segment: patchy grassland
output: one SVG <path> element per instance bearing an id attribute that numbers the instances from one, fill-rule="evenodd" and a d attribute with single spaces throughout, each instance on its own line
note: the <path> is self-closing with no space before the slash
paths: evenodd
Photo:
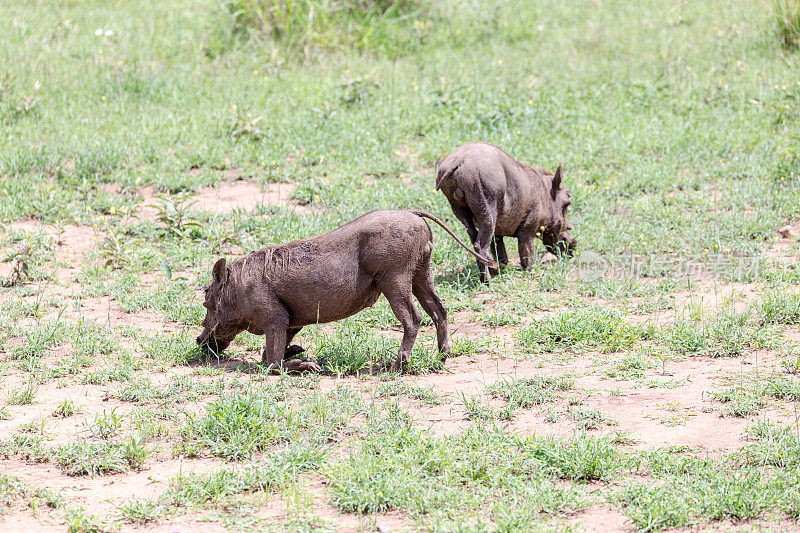
<path id="1" fill-rule="evenodd" d="M 795 527 L 800 511 L 800 433 L 796 409 L 800 391 L 800 241 L 800 60 L 783 25 L 759 2 L 576 1 L 380 2 L 335 2 L 337 17 L 310 21 L 304 11 L 259 22 L 244 2 L 135 2 L 0 2 L 0 465 L 0 529 L 109 530 L 127 529 L 489 531 Z M 257 363 L 262 339 L 243 333 L 223 360 L 203 360 L 193 346 L 203 312 L 199 293 L 216 258 L 323 232 L 374 208 L 425 208 L 459 229 L 443 197 L 432 189 L 434 158 L 471 139 L 495 142 L 520 159 L 551 168 L 563 163 L 581 255 L 526 272 L 510 267 L 489 285 L 480 284 L 472 259 L 438 229 L 433 260 L 438 290 L 450 310 L 453 356 L 442 369 L 436 357 L 433 327 L 425 322 L 407 375 L 377 373 L 397 350 L 399 328 L 385 301 L 340 324 L 308 329 L 297 338 L 324 367 L 323 375 L 269 376 Z"/>

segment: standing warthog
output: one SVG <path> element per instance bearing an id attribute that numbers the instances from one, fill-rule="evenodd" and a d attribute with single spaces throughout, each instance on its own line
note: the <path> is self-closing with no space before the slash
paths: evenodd
<path id="1" fill-rule="evenodd" d="M 544 169 L 531 167 L 516 160 L 499 148 L 488 143 L 469 143 L 461 146 L 436 164 L 436 190 L 441 189 L 448 200 L 456 217 L 463 223 L 476 250 L 482 255 L 497 258 L 502 268 L 508 263 L 503 236 L 517 237 L 521 267 L 526 270 L 534 256 L 534 239 L 539 236 L 549 252 L 571 253 L 577 241 L 567 233 L 572 228 L 567 219 L 567 209 L 571 202 L 568 191 L 561 186 L 562 170 L 560 165 L 555 175 Z M 485 264 L 478 263 L 482 281 L 486 281 L 490 275 L 496 275 L 498 271 Z"/>
<path id="2" fill-rule="evenodd" d="M 217 353 L 226 348 L 239 332 L 246 331 L 267 337 L 262 359 L 264 363 L 291 371 L 320 370 L 314 362 L 283 359 L 305 351 L 301 347 L 289 344 L 294 336 L 306 325 L 336 321 L 350 316 L 375 303 L 381 294 L 385 295 L 393 312 L 403 326 L 403 336 L 398 356 L 391 369 L 398 370 L 408 361 L 422 319 L 411 299 L 412 293 L 435 323 L 439 351 L 444 361 L 449 354 L 449 343 L 445 308 L 435 291 L 430 263 L 432 248 L 432 232 L 423 217 L 435 221 L 475 257 L 494 266 L 494 262 L 473 251 L 436 217 L 421 210 L 371 211 L 324 235 L 269 247 L 252 253 L 228 266 L 224 258 L 218 260 L 212 269 L 212 281 L 205 289 L 206 315 L 202 323 L 204 330 L 196 340 L 204 349 Z"/>

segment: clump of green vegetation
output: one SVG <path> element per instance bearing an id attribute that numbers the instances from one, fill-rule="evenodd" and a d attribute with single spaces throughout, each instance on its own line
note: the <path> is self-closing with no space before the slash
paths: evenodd
<path id="1" fill-rule="evenodd" d="M 413 386 L 400 379 L 396 379 L 380 385 L 377 390 L 377 396 L 382 397 L 405 396 L 411 399 L 418 400 L 429 405 L 441 405 L 444 401 L 442 395 L 437 392 L 433 387 L 419 386 Z"/>
<path id="2" fill-rule="evenodd" d="M 19 435 L 14 435 L 9 439 L 0 441 L 0 457 L 8 458 L 14 456 L 19 456 L 26 460 L 33 463 L 44 463 L 49 461 L 51 456 L 51 451 L 46 447 L 43 437 L 27 434 Z"/>
<path id="3" fill-rule="evenodd" d="M 371 368 L 388 369 L 397 357 L 398 341 L 379 333 L 375 329 L 357 320 L 348 320 L 332 332 L 321 330 L 313 337 L 314 351 L 318 363 L 326 372 L 339 376 L 359 373 Z M 405 370 L 413 375 L 439 371 L 443 366 L 440 356 L 435 348 L 427 347 L 419 337 L 412 350 L 410 360 Z"/>
<path id="4" fill-rule="evenodd" d="M 783 46 L 789 49 L 797 49 L 800 45 L 800 0 L 772 0 L 774 17 L 777 26 L 779 37 Z"/>
<path id="5" fill-rule="evenodd" d="M 408 16 L 416 7 L 416 2 L 409 0 L 336 0 L 324 2 L 317 0 L 228 0 L 225 4 L 233 19 L 235 28 L 242 31 L 254 31 L 257 35 L 270 38 L 288 49 L 308 52 L 309 48 L 331 48 L 350 46 L 365 50 L 376 50 L 394 55 L 412 44 L 406 41 L 413 33 L 407 32 Z"/>
<path id="6" fill-rule="evenodd" d="M 532 512 L 566 512 L 580 505 L 574 489 L 558 485 L 551 476 L 573 479 L 594 479 L 610 472 L 597 454 L 605 454 L 592 445 L 577 444 L 581 451 L 568 445 L 562 450 L 557 443 L 538 438 L 521 439 L 490 426 L 473 426 L 460 435 L 446 438 L 438 438 L 429 433 L 406 427 L 382 425 L 368 434 L 366 439 L 341 462 L 329 465 L 325 471 L 330 483 L 334 505 L 344 512 L 373 513 L 396 509 L 422 516 L 458 508 L 475 510 L 484 508 L 487 501 L 494 502 L 509 497 L 524 495 Z M 603 464 L 592 467 L 587 465 L 596 461 Z M 501 514 L 510 519 L 506 510 Z"/>
<path id="7" fill-rule="evenodd" d="M 26 501 L 29 506 L 35 511 L 42 505 L 52 509 L 58 508 L 62 503 L 63 499 L 60 493 L 49 489 L 33 488 L 24 483 L 16 477 L 5 474 L 0 474 L 0 516 L 2 516 L 4 509 L 9 507 L 15 502 L 19 500 Z"/>
<path id="8" fill-rule="evenodd" d="M 766 398 L 773 398 L 777 400 L 797 401 L 800 397 L 800 385 L 796 380 L 782 377 L 774 377 L 763 381 L 745 381 L 734 386 L 720 391 L 710 393 L 710 396 L 727 405 L 723 411 L 723 415 L 742 417 L 747 417 L 760 411 L 764 407 Z"/>
<path id="9" fill-rule="evenodd" d="M 396 349 L 396 341 L 375 332 L 374 328 L 368 327 L 356 322 L 348 321 L 331 333 L 320 331 L 314 338 L 314 352 L 318 363 L 325 371 L 340 376 L 357 373 L 367 368 L 373 361 L 379 365 L 388 366 L 393 359 L 392 351 Z"/>
<path id="10" fill-rule="evenodd" d="M 38 93 L 41 87 L 41 83 L 37 81 L 30 87 L 26 87 L 14 78 L 10 71 L 0 74 L 0 123 L 7 126 L 12 125 L 19 121 L 25 117 L 35 115 L 38 110 L 39 102 L 39 97 Z"/>
<path id="11" fill-rule="evenodd" d="M 654 361 L 646 354 L 638 352 L 634 352 L 624 356 L 618 361 L 614 365 L 612 369 L 607 372 L 610 377 L 620 377 L 624 379 L 639 378 L 644 377 L 646 370 L 653 368 L 655 365 Z"/>
<path id="12" fill-rule="evenodd" d="M 87 513 L 83 507 L 75 507 L 67 510 L 65 518 L 68 533 L 104 533 L 114 531 L 116 528 L 105 520 L 98 516 L 90 513 Z"/>
<path id="13" fill-rule="evenodd" d="M 527 408 L 555 401 L 557 392 L 569 390 L 574 387 L 574 379 L 569 375 L 551 376 L 537 376 L 527 378 L 500 381 L 487 388 L 492 396 L 504 399 L 515 407 Z"/>
<path id="14" fill-rule="evenodd" d="M 555 351 L 559 349 L 598 348 L 604 351 L 615 352 L 631 346 L 636 342 L 650 337 L 649 328 L 629 324 L 623 321 L 617 312 L 602 308 L 591 308 L 571 311 L 564 311 L 554 316 L 544 318 L 528 328 L 520 329 L 519 336 L 522 347 L 530 353 Z"/>
<path id="15" fill-rule="evenodd" d="M 134 498 L 123 503 L 117 507 L 117 513 L 120 519 L 126 523 L 132 524 L 143 525 L 154 523 L 161 519 L 168 511 L 168 507 L 156 501 L 139 499 Z"/>
<path id="16" fill-rule="evenodd" d="M 530 438 L 521 441 L 520 448 L 524 452 L 540 460 L 544 469 L 559 478 L 580 481 L 607 480 L 614 476 L 624 468 L 628 459 L 616 449 L 610 441 L 604 438 L 595 438 L 581 433 L 571 439 L 564 440 L 553 438 Z"/>
<path id="17" fill-rule="evenodd" d="M 576 422 L 577 429 L 584 431 L 587 430 L 594 430 L 604 426 L 613 426 L 617 425 L 617 421 L 607 416 L 597 409 L 577 409 L 568 411 L 569 417 Z"/>
<path id="18" fill-rule="evenodd" d="M 102 414 L 97 414 L 92 422 L 87 424 L 89 431 L 96 437 L 104 439 L 108 439 L 114 436 L 120 431 L 124 417 L 116 412 L 116 408 L 113 408 L 109 413 L 105 409 Z"/>
<path id="19" fill-rule="evenodd" d="M 296 445 L 280 448 L 272 451 L 259 460 L 259 464 L 240 469 L 223 469 L 203 474 L 182 474 L 171 481 L 169 489 L 162 495 L 161 501 L 174 506 L 185 506 L 209 503 L 217 504 L 228 497 L 245 493 L 271 491 L 295 480 L 298 475 L 306 471 L 321 468 L 327 450 L 320 447 L 309 446 L 304 441 Z"/>
<path id="20" fill-rule="evenodd" d="M 717 392 L 711 393 L 711 396 L 720 401 L 727 404 L 723 412 L 724 415 L 738 417 L 746 417 L 757 413 L 764 405 L 763 397 L 756 391 L 739 386 Z"/>
<path id="21" fill-rule="evenodd" d="M 150 452 L 139 439 L 131 437 L 124 443 L 108 442 L 92 443 L 85 441 L 63 445 L 53 451 L 53 460 L 66 474 L 75 476 L 86 475 L 92 476 L 103 474 L 119 473 L 141 469 Z"/>
<path id="22" fill-rule="evenodd" d="M 786 325 L 800 324 L 800 293 L 794 293 L 782 291 L 770 291 L 765 294 L 760 304 L 759 315 L 762 323 L 767 324 L 788 324 Z"/>
<path id="23" fill-rule="evenodd" d="M 289 402 L 288 390 L 280 384 L 240 394 L 225 394 L 207 406 L 205 414 L 189 419 L 183 437 L 182 445 L 186 451 L 198 451 L 206 447 L 212 455 L 238 460 L 250 458 L 255 452 L 264 451 L 278 443 L 293 442 L 305 438 L 310 446 L 323 442 L 361 409 L 361 399 L 347 387 L 341 386 L 325 394 L 316 391 L 297 397 L 297 403 Z"/>
<path id="24" fill-rule="evenodd" d="M 739 313 L 729 310 L 704 320 L 698 317 L 682 318 L 663 328 L 659 333 L 659 340 L 669 348 L 681 354 L 694 355 L 706 355 L 712 357 L 735 357 L 751 351 L 770 346 L 776 341 L 772 330 L 752 323 L 750 312 Z"/>
<path id="25" fill-rule="evenodd" d="M 10 405 L 26 405 L 34 403 L 40 386 L 35 380 L 30 379 L 28 383 L 25 385 L 7 392 L 6 402 Z"/>
<path id="26" fill-rule="evenodd" d="M 625 515 L 642 531 L 658 531 L 665 529 L 690 526 L 694 521 L 695 513 L 690 495 L 670 487 L 653 486 L 641 483 L 627 485 L 620 494 L 619 499 L 623 506 Z"/>
<path id="27" fill-rule="evenodd" d="M 463 391 L 460 395 L 460 402 L 464 409 L 464 413 L 465 419 L 475 421 L 510 420 L 513 418 L 513 404 L 508 404 L 503 410 L 499 411 L 487 402 L 481 396 L 475 395 L 466 395 Z"/>

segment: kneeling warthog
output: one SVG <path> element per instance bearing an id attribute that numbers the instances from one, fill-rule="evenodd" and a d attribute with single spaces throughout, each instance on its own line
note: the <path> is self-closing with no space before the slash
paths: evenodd
<path id="1" fill-rule="evenodd" d="M 202 323 L 204 330 L 196 340 L 204 349 L 217 353 L 226 348 L 239 332 L 246 331 L 266 337 L 262 360 L 266 364 L 292 371 L 319 371 L 319 366 L 312 362 L 285 358 L 304 352 L 301 347 L 289 344 L 293 337 L 306 325 L 336 321 L 350 316 L 374 304 L 381 294 L 385 295 L 393 312 L 404 328 L 398 356 L 390 369 L 399 371 L 408 360 L 422 319 L 411 301 L 414 295 L 435 324 L 439 351 L 444 361 L 449 354 L 446 309 L 434 289 L 431 267 L 432 233 L 424 217 L 437 223 L 479 260 L 495 266 L 491 260 L 473 251 L 436 217 L 423 211 L 408 210 L 370 212 L 324 235 L 273 246 L 254 252 L 228 265 L 223 257 L 212 268 L 212 281 L 205 289 L 206 315 Z"/>
<path id="2" fill-rule="evenodd" d="M 518 239 L 519 255 L 522 268 L 527 269 L 534 254 L 535 237 L 540 237 L 548 252 L 571 253 L 577 241 L 567 233 L 572 228 L 567 219 L 567 209 L 571 202 L 568 191 L 561 186 L 562 170 L 560 165 L 554 174 L 544 169 L 531 167 L 516 160 L 498 147 L 485 143 L 468 143 L 457 148 L 436 165 L 436 190 L 442 190 L 456 215 L 466 228 L 472 243 L 481 255 L 497 258 L 501 266 L 508 263 L 503 237 L 512 236 Z M 496 275 L 497 271 L 484 264 L 478 263 L 482 281 L 486 281 L 490 275 Z"/>

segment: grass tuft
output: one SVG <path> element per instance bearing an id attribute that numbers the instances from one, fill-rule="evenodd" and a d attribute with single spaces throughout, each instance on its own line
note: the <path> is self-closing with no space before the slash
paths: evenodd
<path id="1" fill-rule="evenodd" d="M 779 37 L 783 46 L 788 49 L 797 49 L 800 45 L 800 0 L 772 0 L 774 19 L 776 23 Z"/>
<path id="2" fill-rule="evenodd" d="M 523 348 L 529 353 L 552 352 L 561 349 L 570 349 L 595 347 L 607 352 L 615 352 L 630 347 L 637 341 L 648 338 L 650 334 L 647 328 L 625 323 L 616 311 L 602 308 L 590 308 L 571 311 L 564 311 L 554 316 L 544 318 L 528 328 L 524 328 L 519 331 L 519 337 Z"/>

